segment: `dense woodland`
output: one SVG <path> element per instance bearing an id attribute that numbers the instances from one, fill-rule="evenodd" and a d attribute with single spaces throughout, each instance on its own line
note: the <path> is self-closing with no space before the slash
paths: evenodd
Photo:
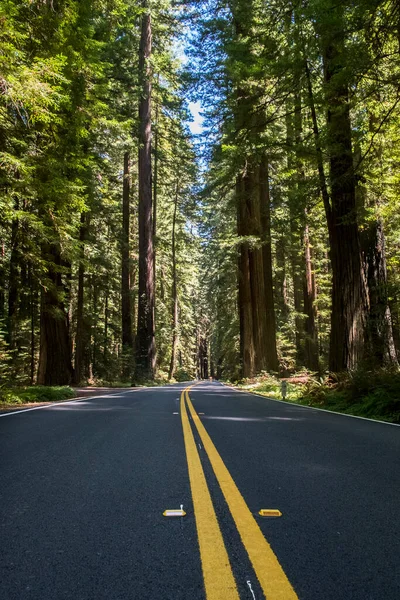
<path id="1" fill-rule="evenodd" d="M 400 6 L 396 1 L 270 0 L 193 0 L 185 3 L 168 0 L 18 0 L 0 0 L 0 377 L 2 386 L 35 384 L 56 385 L 125 381 L 182 380 L 211 375 L 223 379 L 251 378 L 265 371 L 286 376 L 302 369 L 318 375 L 363 371 L 397 372 L 400 341 Z M 200 101 L 204 116 L 204 134 L 190 135 L 188 101 Z"/>

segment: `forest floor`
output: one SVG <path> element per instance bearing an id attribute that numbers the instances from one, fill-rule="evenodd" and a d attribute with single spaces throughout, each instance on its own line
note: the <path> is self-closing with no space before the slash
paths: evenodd
<path id="1" fill-rule="evenodd" d="M 364 371 L 351 375 L 330 377 L 318 379 L 310 374 L 300 373 L 291 377 L 281 379 L 268 375 L 262 375 L 256 378 L 245 380 L 235 384 L 236 388 L 274 399 L 351 415 L 358 416 L 400 424 L 400 374 L 396 372 L 368 372 Z M 286 394 L 284 399 L 282 393 L 284 387 L 286 387 Z"/>

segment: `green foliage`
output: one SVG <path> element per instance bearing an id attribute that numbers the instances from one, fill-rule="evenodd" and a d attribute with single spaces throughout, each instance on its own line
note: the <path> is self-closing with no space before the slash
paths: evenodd
<path id="1" fill-rule="evenodd" d="M 282 398 L 282 382 L 283 380 L 265 373 L 256 378 L 249 380 L 250 379 L 245 379 L 236 384 L 238 388 L 274 399 L 281 400 Z M 287 390 L 286 400 L 294 402 L 298 401 L 303 396 L 304 384 L 294 383 L 290 383 L 290 379 L 287 384 L 286 390 Z"/>
<path id="2" fill-rule="evenodd" d="M 186 382 L 194 380 L 196 375 L 194 369 L 190 371 L 189 371 L 182 367 L 179 367 L 176 371 L 174 377 L 177 382 Z"/>
<path id="3" fill-rule="evenodd" d="M 0 403 L 3 403 L 7 405 L 43 402 L 54 402 L 68 399 L 76 397 L 76 392 L 71 387 L 65 386 L 30 386 L 32 387 L 20 388 L 4 388 L 0 390 Z"/>
<path id="4" fill-rule="evenodd" d="M 396 371 L 383 371 L 372 372 L 361 369 L 350 374 L 332 375 L 325 380 L 319 381 L 310 380 L 305 387 L 301 401 L 312 406 L 317 406 L 331 410 L 377 419 L 381 419 L 396 423 L 400 422 L 400 374 Z"/>
<path id="5" fill-rule="evenodd" d="M 351 374 L 330 375 L 326 378 L 317 378 L 300 372 L 287 380 L 287 390 L 286 401 L 343 413 L 396 423 L 400 423 L 400 373 L 392 371 L 368 372 L 362 369 Z M 238 388 L 273 399 L 282 400 L 282 380 L 267 374 L 263 374 L 251 380 L 243 380 L 235 384 Z"/>

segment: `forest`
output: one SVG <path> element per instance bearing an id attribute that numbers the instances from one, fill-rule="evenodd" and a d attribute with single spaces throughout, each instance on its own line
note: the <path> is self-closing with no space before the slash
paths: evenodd
<path id="1" fill-rule="evenodd" d="M 266 0 L 87 0 L 0 0 L 0 397 L 5 402 L 30 386 L 135 385 L 211 377 L 250 386 L 274 396 L 282 379 L 301 384 L 294 393 L 299 401 L 400 421 L 400 5 L 394 0 Z M 191 134 L 192 104 L 201 106 L 202 133 Z"/>

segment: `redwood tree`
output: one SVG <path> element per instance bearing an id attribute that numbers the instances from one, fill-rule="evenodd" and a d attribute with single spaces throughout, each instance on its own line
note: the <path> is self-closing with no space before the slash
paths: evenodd
<path id="1" fill-rule="evenodd" d="M 156 355 L 154 327 L 155 282 L 154 278 L 153 219 L 152 184 L 151 143 L 151 75 L 150 60 L 152 48 L 152 39 L 151 16 L 147 0 L 143 0 L 143 6 L 144 12 L 142 18 L 139 57 L 140 98 L 139 103 L 139 204 L 138 215 L 139 237 L 139 279 L 138 302 L 138 318 L 136 344 L 136 379 L 154 379 Z"/>

